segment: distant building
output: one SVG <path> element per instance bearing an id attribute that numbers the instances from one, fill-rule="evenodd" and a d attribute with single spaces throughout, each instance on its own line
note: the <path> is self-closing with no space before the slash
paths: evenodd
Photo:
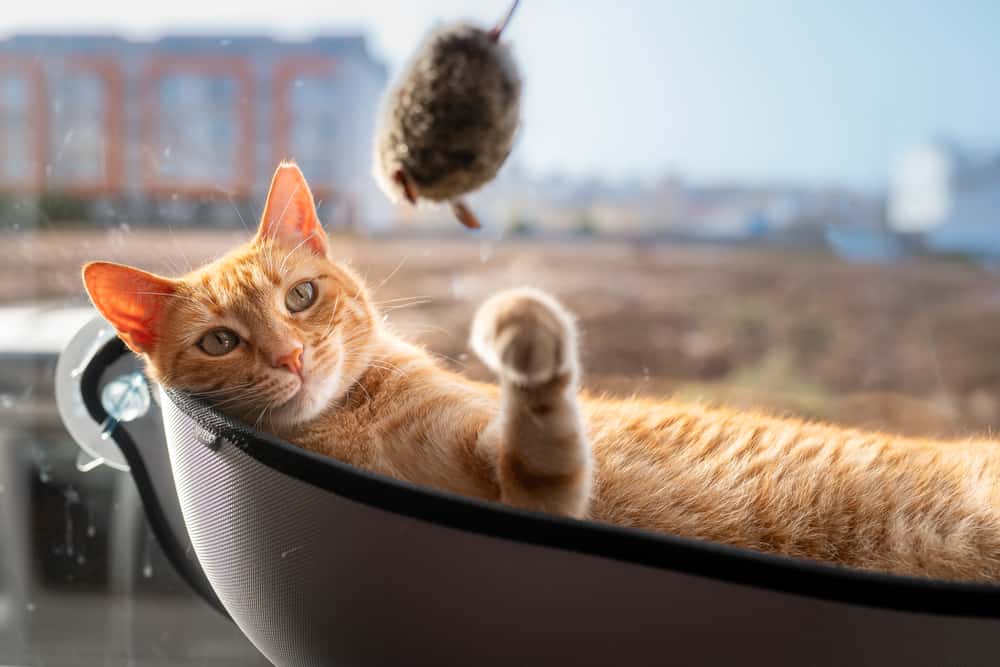
<path id="1" fill-rule="evenodd" d="M 183 215 L 194 201 L 202 212 L 215 201 L 221 216 L 234 208 L 229 202 L 250 202 L 259 209 L 277 160 L 288 157 L 297 159 L 328 214 L 347 224 L 372 218 L 385 199 L 377 194 L 370 177 L 371 141 L 378 100 L 386 82 L 386 68 L 371 57 L 362 36 L 327 36 L 303 42 L 282 42 L 259 36 L 170 36 L 151 42 L 135 42 L 112 36 L 24 35 L 0 41 L 0 193 L 25 196 L 49 192 L 102 202 L 107 208 L 132 211 L 135 218 Z"/>
<path id="2" fill-rule="evenodd" d="M 891 179 L 888 208 L 889 223 L 895 231 L 919 236 L 930 250 L 977 255 L 1000 255 L 1000 155 L 983 156 L 971 154 L 954 145 L 940 143 L 915 149 L 902 157 Z"/>

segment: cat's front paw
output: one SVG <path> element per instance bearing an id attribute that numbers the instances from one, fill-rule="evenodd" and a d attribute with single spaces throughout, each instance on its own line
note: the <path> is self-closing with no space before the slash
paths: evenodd
<path id="1" fill-rule="evenodd" d="M 492 297 L 479 307 L 472 326 L 471 343 L 474 350 L 488 367 L 503 378 L 521 386 L 539 386 L 560 377 L 576 380 L 577 367 L 576 332 L 572 317 L 554 298 L 542 291 L 531 288 L 520 288 L 502 292 Z"/>

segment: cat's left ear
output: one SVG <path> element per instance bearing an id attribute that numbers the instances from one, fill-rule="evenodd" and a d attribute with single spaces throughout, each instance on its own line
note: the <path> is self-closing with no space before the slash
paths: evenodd
<path id="1" fill-rule="evenodd" d="M 267 238 L 272 239 L 290 248 L 301 246 L 310 248 L 318 254 L 325 256 L 327 252 L 327 241 L 325 233 L 319 221 L 311 191 L 300 169 L 293 162 L 281 162 L 273 177 L 257 238 L 262 239 Z"/>
<path id="2" fill-rule="evenodd" d="M 136 353 L 150 353 L 157 343 L 167 300 L 177 290 L 177 282 L 127 266 L 108 262 L 90 262 L 83 267 L 84 284 L 94 306 L 116 329 L 121 339 Z"/>

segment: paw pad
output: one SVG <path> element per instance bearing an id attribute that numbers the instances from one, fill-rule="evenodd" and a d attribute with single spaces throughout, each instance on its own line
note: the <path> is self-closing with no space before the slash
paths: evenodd
<path id="1" fill-rule="evenodd" d="M 500 292 L 480 306 L 473 325 L 472 346 L 476 352 L 491 369 L 502 377 L 521 385 L 532 386 L 546 383 L 563 374 L 575 372 L 576 364 L 575 328 L 571 317 L 555 299 L 541 291 L 528 288 Z"/>

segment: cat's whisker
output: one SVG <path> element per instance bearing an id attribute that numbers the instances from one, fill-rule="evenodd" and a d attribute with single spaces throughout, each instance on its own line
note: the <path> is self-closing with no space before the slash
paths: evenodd
<path id="1" fill-rule="evenodd" d="M 203 400 L 209 403 L 214 407 L 226 406 L 243 401 L 249 401 L 255 398 L 257 389 L 252 386 L 244 386 L 246 387 L 237 388 L 230 392 L 207 396 L 203 394 L 195 393 L 191 393 L 195 398 Z"/>
<path id="2" fill-rule="evenodd" d="M 371 333 L 374 327 L 372 323 L 368 322 L 359 323 L 353 333 L 345 339 L 340 342 L 345 345 L 367 336 Z"/>
<path id="3" fill-rule="evenodd" d="M 338 340 L 339 345 L 341 349 L 341 354 L 345 356 L 350 355 L 353 351 L 354 344 L 357 340 L 357 336 L 351 336 L 346 339 L 342 338 Z"/>
<path id="4" fill-rule="evenodd" d="M 171 274 L 176 274 L 180 275 L 186 272 L 184 268 L 174 258 L 170 256 L 166 256 L 164 259 L 167 264 L 169 270 Z"/>
<path id="5" fill-rule="evenodd" d="M 192 395 L 200 397 L 209 397 L 228 394 L 243 390 L 254 386 L 254 383 L 250 382 L 241 384 L 212 390 L 192 391 Z"/>
<path id="6" fill-rule="evenodd" d="M 138 295 L 152 295 L 168 297 L 172 298 L 183 299 L 200 306 L 203 304 L 192 296 L 174 293 L 170 293 L 147 291 L 133 291 L 126 293 Z"/>
<path id="7" fill-rule="evenodd" d="M 251 212 L 254 213 L 254 218 L 257 220 L 263 220 L 263 204 L 258 205 L 258 203 L 254 200 L 250 200 L 249 204 L 251 207 Z"/>
<path id="8" fill-rule="evenodd" d="M 304 238 L 291 250 L 284 257 L 279 267 L 278 272 L 280 275 L 284 275 L 285 271 L 285 266 L 288 258 L 307 242 L 314 238 L 315 233 L 311 233 Z"/>
<path id="9" fill-rule="evenodd" d="M 348 396 L 352 390 L 356 387 L 364 392 L 369 402 L 373 399 L 365 386 L 364 387 L 363 377 L 355 381 L 353 385 L 348 388 L 347 392 Z"/>
<path id="10" fill-rule="evenodd" d="M 395 276 L 404 265 L 408 259 L 410 255 L 404 255 L 398 264 L 376 287 L 371 290 L 372 293 L 376 293 L 382 287 L 390 280 Z"/>
<path id="11" fill-rule="evenodd" d="M 216 400 L 211 400 L 210 403 L 214 409 L 225 411 L 234 406 L 246 404 L 246 399 L 242 396 L 234 396 L 226 399 Z"/>
<path id="12" fill-rule="evenodd" d="M 260 414 L 255 422 L 254 427 L 258 429 L 268 410 L 272 407 L 274 403 L 274 399 L 270 399 L 265 405 Z"/>
<path id="13" fill-rule="evenodd" d="M 296 183 L 293 190 L 279 216 L 272 228 L 274 230 L 273 237 L 276 237 L 281 223 L 291 204 L 295 200 L 295 196 L 299 191 L 302 184 Z"/>
<path id="14" fill-rule="evenodd" d="M 373 365 L 370 367 L 380 370 L 385 371 L 394 377 L 405 377 L 405 373 L 400 369 L 389 368 L 383 367 L 377 365 Z"/>
<path id="15" fill-rule="evenodd" d="M 376 357 L 369 360 L 368 362 L 368 366 L 396 373 L 403 376 L 406 372 L 398 366 L 384 358 L 380 358 Z"/>
<path id="16" fill-rule="evenodd" d="M 439 333 L 444 334 L 450 337 L 454 335 L 455 332 L 439 326 L 427 324 L 410 330 L 408 327 L 407 332 L 412 334 L 435 333 Z"/>
<path id="17" fill-rule="evenodd" d="M 454 364 L 463 369 L 468 366 L 467 362 L 461 360 L 439 352 L 433 353 L 435 357 L 443 359 L 453 363 Z"/>
<path id="18" fill-rule="evenodd" d="M 381 314 L 386 321 L 388 321 L 388 315 L 395 311 L 418 306 L 424 305 L 429 302 L 420 301 L 407 304 L 405 304 L 384 309 L 380 311 Z"/>
<path id="19" fill-rule="evenodd" d="M 389 370 L 400 370 L 399 366 L 383 358 L 374 358 L 370 359 L 368 365 Z"/>
<path id="20" fill-rule="evenodd" d="M 333 330 L 335 326 L 341 296 L 341 292 L 338 292 L 333 306 L 329 323 L 323 335 L 323 339 L 327 338 Z"/>
<path id="21" fill-rule="evenodd" d="M 211 399 L 212 403 L 217 406 L 233 404 L 238 401 L 251 402 L 259 396 L 260 392 L 256 387 L 251 386 L 241 388 L 231 393 L 222 395 L 218 397 Z"/>
<path id="22" fill-rule="evenodd" d="M 216 190 L 224 194 L 236 213 L 243 227 L 248 233 L 252 233 L 241 212 L 234 199 L 232 191 L 217 186 Z"/>
<path id="23" fill-rule="evenodd" d="M 398 310 L 427 304 L 431 303 L 432 299 L 426 299 L 424 300 L 417 300 L 380 309 L 380 311 L 384 314 Z"/>
<path id="24" fill-rule="evenodd" d="M 405 301 L 414 300 L 424 299 L 431 300 L 431 297 L 427 295 L 415 295 L 413 296 L 409 296 L 383 300 L 373 301 L 372 303 L 377 306 L 380 305 Z"/>
<path id="25" fill-rule="evenodd" d="M 215 401 L 211 401 L 213 408 L 224 411 L 235 405 L 245 404 L 249 401 L 245 397 L 241 396 L 236 396 L 225 400 Z"/>
<path id="26" fill-rule="evenodd" d="M 248 386 L 252 386 L 256 383 L 248 379 L 247 381 L 217 388 L 201 390 L 194 390 L 190 393 L 199 394 L 210 394 L 219 391 L 231 390 L 238 387 Z"/>
<path id="27" fill-rule="evenodd" d="M 359 297 L 364 288 L 364 285 L 368 284 L 367 277 L 367 271 L 363 277 L 361 281 L 359 281 L 357 290 L 354 296 L 353 295 L 353 300 L 358 300 Z"/>
<path id="28" fill-rule="evenodd" d="M 348 348 L 352 346 L 357 341 L 370 335 L 371 330 L 366 328 L 366 329 L 356 332 L 345 339 L 340 340 L 341 347 Z"/>
<path id="29" fill-rule="evenodd" d="M 168 233 L 170 234 L 173 245 L 181 255 L 187 265 L 187 272 L 193 271 L 193 265 L 181 246 L 178 242 L 172 225 L 168 223 L 167 226 Z"/>
<path id="30" fill-rule="evenodd" d="M 269 274 L 274 272 L 272 254 L 274 242 L 271 240 L 270 235 L 265 237 L 268 241 L 268 243 L 262 244 L 263 250 L 263 257 Z"/>

